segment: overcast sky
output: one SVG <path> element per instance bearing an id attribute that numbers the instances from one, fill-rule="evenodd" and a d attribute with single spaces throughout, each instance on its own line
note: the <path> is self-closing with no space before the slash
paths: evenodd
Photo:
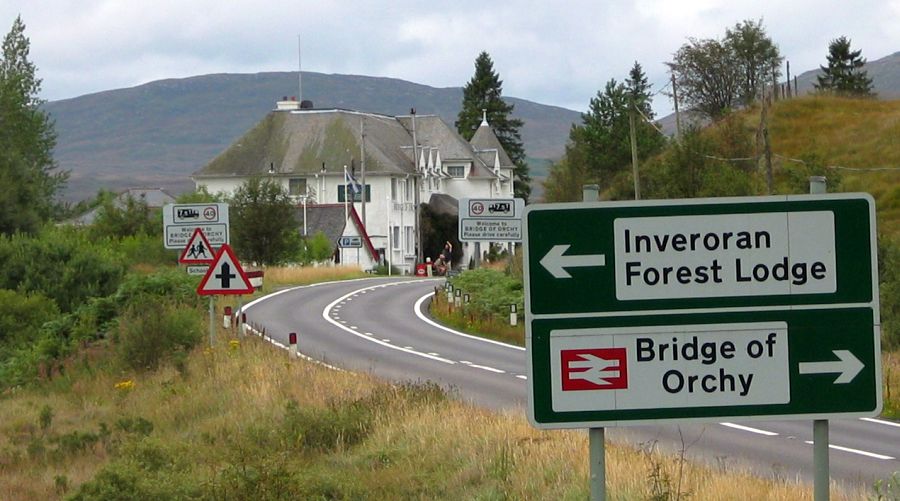
<path id="1" fill-rule="evenodd" d="M 742 0 L 478 1 L 311 1 L 103 0 L 1 0 L 0 5 L 0 33 L 7 34 L 15 17 L 21 13 L 31 45 L 31 57 L 43 81 L 43 99 L 57 100 L 105 90 L 133 86 L 159 79 L 225 72 L 295 71 L 298 64 L 298 36 L 302 46 L 302 63 L 304 71 L 394 77 L 436 87 L 462 86 L 471 78 L 479 51 L 488 51 L 503 82 L 503 94 L 582 111 L 609 79 L 623 80 L 634 61 L 641 62 L 655 91 L 669 83 L 664 64 L 688 38 L 722 38 L 726 28 L 746 19 L 763 20 L 764 27 L 791 64 L 793 74 L 824 65 L 829 41 L 845 34 L 869 61 L 900 51 L 900 0 Z M 659 94 L 653 104 L 659 114 L 672 108 L 668 98 Z"/>

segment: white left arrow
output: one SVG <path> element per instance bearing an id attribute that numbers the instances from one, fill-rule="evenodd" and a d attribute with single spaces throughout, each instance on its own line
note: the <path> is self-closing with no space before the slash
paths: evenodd
<path id="1" fill-rule="evenodd" d="M 840 359 L 836 361 L 810 362 L 804 362 L 799 364 L 799 374 L 806 374 L 840 373 L 839 377 L 834 381 L 834 384 L 843 384 L 851 382 L 860 371 L 864 368 L 864 364 L 848 350 L 833 350 L 833 353 Z"/>
<path id="2" fill-rule="evenodd" d="M 571 278 L 571 275 L 564 268 L 585 267 L 605 266 L 605 255 L 601 254 L 585 255 L 571 255 L 565 256 L 564 253 L 569 249 L 570 245 L 566 244 L 553 246 L 547 254 L 540 260 L 540 264 L 556 278 Z"/>

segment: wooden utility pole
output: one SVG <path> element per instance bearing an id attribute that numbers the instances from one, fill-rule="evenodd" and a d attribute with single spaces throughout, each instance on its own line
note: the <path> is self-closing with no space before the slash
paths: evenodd
<path id="1" fill-rule="evenodd" d="M 677 90 L 675 74 L 673 73 L 671 77 L 672 89 L 672 94 L 673 98 L 675 115 L 676 127 L 676 140 L 680 141 L 682 132 L 681 129 L 681 125 L 678 102 Z"/>
<path id="2" fill-rule="evenodd" d="M 768 100 L 766 97 L 764 89 L 763 94 L 761 123 L 766 172 L 767 194 L 771 195 L 773 192 L 773 188 L 772 155 L 768 127 Z"/>
<path id="3" fill-rule="evenodd" d="M 787 61 L 786 62 L 786 74 L 787 94 L 787 98 L 792 98 L 791 87 L 790 64 L 790 63 L 791 62 Z"/>

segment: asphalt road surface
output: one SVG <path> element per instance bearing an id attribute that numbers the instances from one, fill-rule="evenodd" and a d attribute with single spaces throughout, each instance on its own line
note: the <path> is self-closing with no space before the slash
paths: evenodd
<path id="1" fill-rule="evenodd" d="M 437 324 L 427 316 L 427 305 L 435 288 L 443 285 L 444 280 L 383 277 L 303 286 L 277 292 L 246 305 L 247 321 L 277 344 L 287 345 L 289 332 L 298 332 L 300 352 L 307 357 L 343 369 L 365 372 L 394 381 L 432 381 L 448 388 L 463 399 L 492 409 L 520 409 L 525 417 L 527 383 L 525 349 L 469 336 Z M 670 424 L 658 426 L 635 426 L 606 429 L 609 440 L 626 442 L 644 447 L 656 446 L 668 453 L 685 449 L 687 457 L 724 468 L 745 467 L 764 477 L 813 482 L 813 421 L 794 421 L 768 421 Z M 871 486 L 873 482 L 900 471 L 900 423 L 878 419 L 839 419 L 830 421 L 830 468 L 832 480 L 853 486 Z"/>

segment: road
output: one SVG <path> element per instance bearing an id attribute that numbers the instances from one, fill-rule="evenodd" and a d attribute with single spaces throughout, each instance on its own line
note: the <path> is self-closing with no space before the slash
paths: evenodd
<path id="1" fill-rule="evenodd" d="M 297 332 L 302 355 L 344 369 L 370 373 L 393 381 L 433 381 L 456 392 L 461 398 L 494 409 L 520 408 L 524 418 L 527 386 L 524 348 L 468 336 L 439 325 L 427 317 L 427 304 L 435 287 L 441 286 L 444 280 L 383 277 L 305 286 L 281 291 L 245 305 L 248 321 L 277 344 L 286 345 L 289 332 Z M 812 481 L 812 421 L 754 421 L 736 423 L 690 423 L 679 425 L 623 427 L 606 430 L 611 440 L 647 445 L 652 444 L 670 452 L 686 448 L 686 456 L 722 467 L 747 467 L 761 476 L 780 479 Z M 900 469 L 900 423 L 878 419 L 847 419 L 830 421 L 831 478 L 851 486 L 871 486 L 876 479 L 886 478 Z"/>

